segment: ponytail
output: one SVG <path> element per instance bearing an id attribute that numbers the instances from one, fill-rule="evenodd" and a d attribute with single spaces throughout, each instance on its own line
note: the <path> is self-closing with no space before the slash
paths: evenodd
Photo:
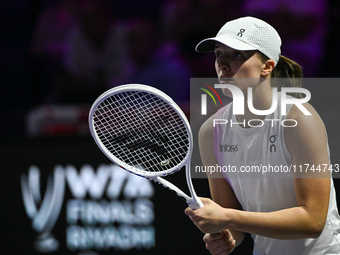
<path id="1" fill-rule="evenodd" d="M 272 71 L 271 74 L 271 86 L 273 87 L 277 87 L 279 92 L 280 92 L 282 87 L 302 87 L 302 80 L 303 74 L 302 67 L 296 62 L 288 58 L 281 55 L 280 54 L 279 60 L 275 67 Z M 298 98 L 302 98 L 302 95 L 299 93 L 292 93 L 291 95 Z M 264 54 L 260 54 L 263 61 L 269 59 Z"/>
<path id="2" fill-rule="evenodd" d="M 279 61 L 275 67 L 272 71 L 271 76 L 272 80 L 271 85 L 273 87 L 277 87 L 280 92 L 282 87 L 302 87 L 302 80 L 303 74 L 302 67 L 296 62 L 288 58 L 281 55 L 280 56 Z M 302 98 L 302 95 L 299 93 L 291 93 L 292 96 L 298 98 Z"/>

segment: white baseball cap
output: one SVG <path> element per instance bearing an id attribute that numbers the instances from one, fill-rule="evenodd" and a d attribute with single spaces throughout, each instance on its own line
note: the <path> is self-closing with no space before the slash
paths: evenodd
<path id="1" fill-rule="evenodd" d="M 270 25 L 262 20 L 252 17 L 243 17 L 228 22 L 221 28 L 215 37 L 205 39 L 198 43 L 196 47 L 196 52 L 210 52 L 214 51 L 216 42 L 219 42 L 227 46 L 240 51 L 257 50 L 261 52 L 270 59 L 274 60 L 275 66 L 279 60 L 281 43 L 280 37 L 276 30 Z"/>

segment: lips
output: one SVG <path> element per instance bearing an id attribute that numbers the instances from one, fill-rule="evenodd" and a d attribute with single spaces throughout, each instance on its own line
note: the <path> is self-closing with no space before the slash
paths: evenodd
<path id="1" fill-rule="evenodd" d="M 222 77 L 219 78 L 220 84 L 234 84 L 234 80 L 232 78 L 224 77 L 220 76 Z"/>

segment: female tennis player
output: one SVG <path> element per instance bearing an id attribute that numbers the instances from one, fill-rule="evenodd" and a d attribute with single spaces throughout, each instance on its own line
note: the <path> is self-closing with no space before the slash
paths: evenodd
<path id="1" fill-rule="evenodd" d="M 306 102 L 298 107 L 296 104 L 286 106 L 286 115 L 281 115 L 282 110 L 280 92 L 276 95 L 278 99 L 276 111 L 268 115 L 256 115 L 248 106 L 247 102 L 249 87 L 252 91 L 252 104 L 256 110 L 266 110 L 271 108 L 274 87 L 289 86 L 298 86 L 300 79 L 279 79 L 277 83 L 274 78 L 302 78 L 302 68 L 295 62 L 280 55 L 281 40 L 275 29 L 264 21 L 251 17 L 244 17 L 226 23 L 218 33 L 216 37 L 203 40 L 195 47 L 198 52 L 214 52 L 216 56 L 215 67 L 220 83 L 233 85 L 241 89 L 245 98 L 244 114 L 233 115 L 233 102 L 222 108 L 202 125 L 199 134 L 199 144 L 202 161 L 205 166 L 234 166 L 234 172 L 223 171 L 208 175 L 212 199 L 202 198 L 203 208 L 195 210 L 187 208 L 185 212 L 205 235 L 203 239 L 208 250 L 215 255 L 229 254 L 234 248 L 242 242 L 245 233 L 251 233 L 254 241 L 254 255 L 309 255 L 340 254 L 340 220 L 336 203 L 335 191 L 331 175 L 332 171 L 340 166 L 330 164 L 326 131 L 323 122 L 312 106 Z M 266 169 L 266 174 L 255 172 L 245 172 L 246 166 L 257 166 L 253 169 Z M 223 93 L 230 97 L 234 96 L 229 89 L 223 89 Z M 217 119 L 229 120 L 228 124 L 216 124 Z M 305 115 L 300 108 L 304 108 L 312 115 Z M 228 146 L 234 146 L 235 150 L 228 150 Z"/>

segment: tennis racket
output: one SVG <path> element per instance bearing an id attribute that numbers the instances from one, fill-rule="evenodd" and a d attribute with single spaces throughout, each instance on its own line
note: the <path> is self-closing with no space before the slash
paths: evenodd
<path id="1" fill-rule="evenodd" d="M 97 98 L 91 108 L 89 115 L 89 125 L 91 133 L 95 141 L 104 154 L 112 161 L 124 169 L 136 175 L 150 179 L 176 192 L 178 196 L 182 197 L 192 209 L 197 209 L 203 207 L 203 204 L 196 194 L 192 183 L 190 171 L 190 160 L 193 146 L 191 129 L 188 121 L 185 115 L 180 108 L 171 98 L 161 91 L 150 86 L 138 84 L 127 84 L 110 89 Z M 170 182 L 162 178 L 181 169 L 185 165 L 187 183 L 191 197 Z"/>

